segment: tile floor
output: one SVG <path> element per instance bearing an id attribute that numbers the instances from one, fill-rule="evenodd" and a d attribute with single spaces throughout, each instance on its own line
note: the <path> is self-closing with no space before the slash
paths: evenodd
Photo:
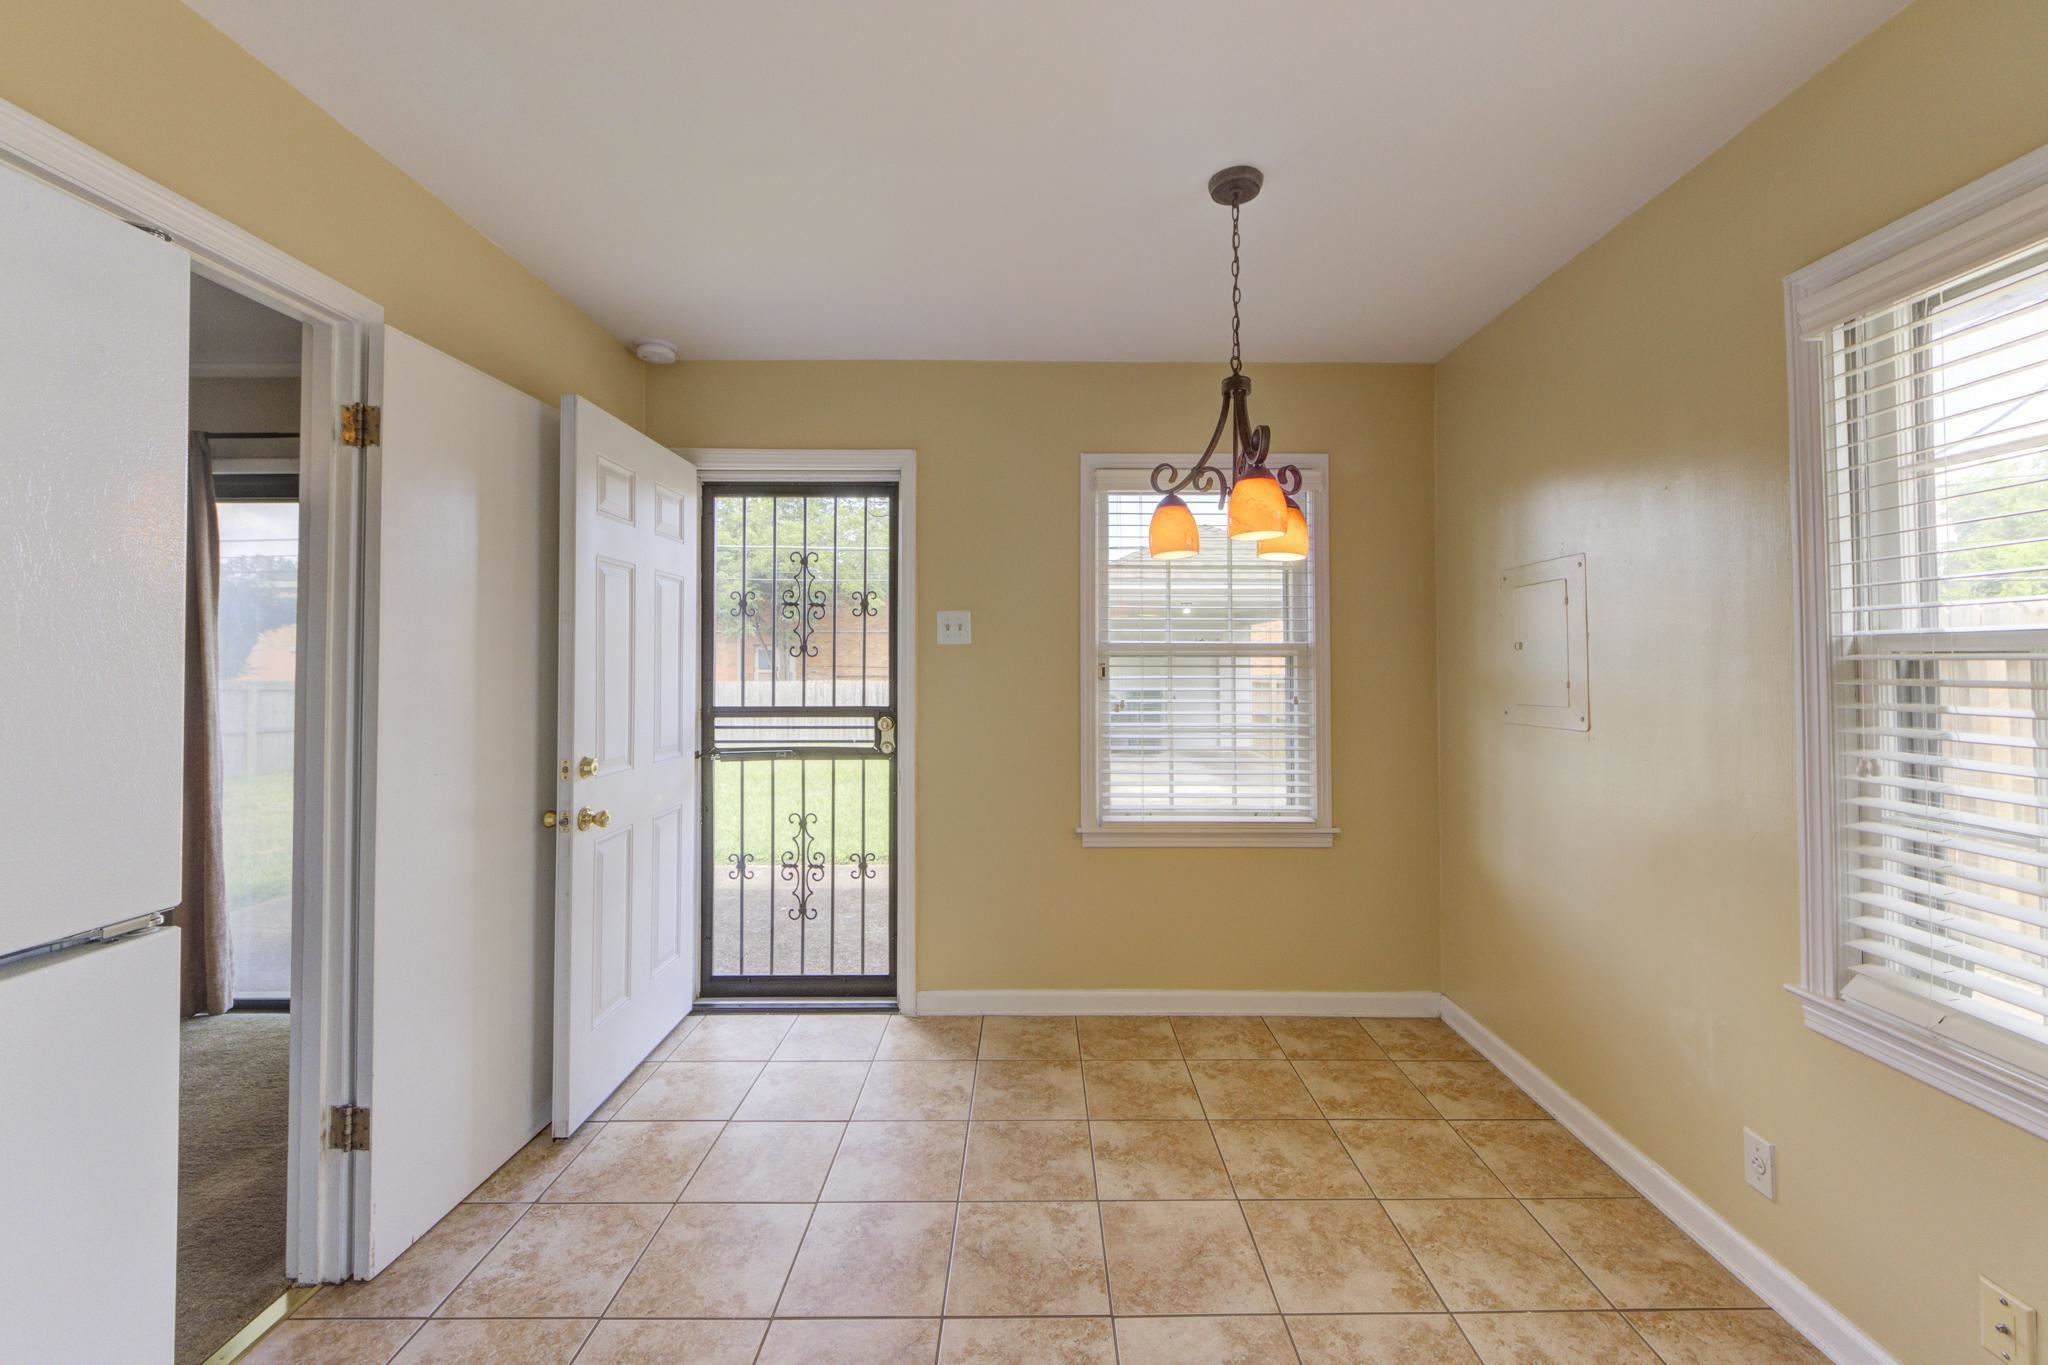
<path id="1" fill-rule="evenodd" d="M 244 1358 L 256 1362 L 755 1362 L 1031 1362 L 1399 1362 L 1635 1362 L 1693 1365 L 1823 1361 L 1795 1332 L 1439 1021 L 1272 1018 L 911 1018 L 880 1015 L 696 1015 L 671 1035 L 572 1139 L 536 1138 L 375 1281 L 323 1289 Z"/>

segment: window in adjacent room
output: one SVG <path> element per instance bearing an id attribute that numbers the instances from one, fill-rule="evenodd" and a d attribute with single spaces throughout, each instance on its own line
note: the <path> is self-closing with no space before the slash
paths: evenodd
<path id="1" fill-rule="evenodd" d="M 1147 552 L 1147 527 L 1158 497 L 1147 480 L 1157 458 L 1090 456 L 1083 463 L 1083 781 L 1081 833 L 1088 844 L 1330 844 L 1327 719 L 1327 624 L 1323 560 L 1326 460 L 1289 456 L 1304 472 L 1303 504 L 1314 550 L 1303 562 L 1260 561 L 1254 545 L 1227 539 L 1224 514 L 1213 495 L 1188 495 L 1201 534 L 1201 552 L 1191 559 L 1155 560 Z"/>
<path id="2" fill-rule="evenodd" d="M 1855 268 L 1832 273 L 1826 261 L 1790 281 L 1802 572 L 1802 696 L 1807 1015 L 1817 1029 L 2048 1136 L 2048 201 L 2027 210 L 2027 196 L 1965 214 L 1963 194 L 1841 254 Z"/>

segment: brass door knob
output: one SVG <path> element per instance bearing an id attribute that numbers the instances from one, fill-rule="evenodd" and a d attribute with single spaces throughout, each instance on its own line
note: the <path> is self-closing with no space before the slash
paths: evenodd
<path id="1" fill-rule="evenodd" d="M 582 807 L 576 817 L 576 824 L 579 831 L 586 831 L 592 827 L 608 828 L 610 821 L 609 811 L 605 810 L 593 811 L 587 807 Z"/>
<path id="2" fill-rule="evenodd" d="M 586 756 L 580 759 L 577 770 L 579 777 L 587 779 L 597 775 L 599 766 L 597 761 L 594 757 Z"/>

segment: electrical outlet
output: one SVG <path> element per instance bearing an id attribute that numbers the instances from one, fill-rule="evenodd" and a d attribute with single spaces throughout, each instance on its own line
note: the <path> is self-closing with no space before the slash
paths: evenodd
<path id="1" fill-rule="evenodd" d="M 966 611 L 939 611 L 937 615 L 937 643 L 941 645 L 970 645 L 972 638 L 971 613 Z"/>
<path id="2" fill-rule="evenodd" d="M 1765 1197 L 1775 1201 L 1775 1150 L 1773 1145 L 1750 1129 L 1744 1128 L 1744 1165 L 1746 1182 Z"/>
<path id="3" fill-rule="evenodd" d="M 2034 1345 L 2037 1331 L 2037 1315 L 2033 1309 L 1987 1279 L 1980 1279 L 1980 1343 L 1987 1352 L 2011 1365 L 2035 1365 Z"/>

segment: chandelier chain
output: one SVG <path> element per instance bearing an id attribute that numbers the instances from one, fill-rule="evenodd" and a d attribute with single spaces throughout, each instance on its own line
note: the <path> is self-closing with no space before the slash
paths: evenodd
<path id="1" fill-rule="evenodd" d="M 1230 369 L 1233 375 L 1241 374 L 1240 309 L 1242 293 L 1239 280 L 1240 272 L 1240 235 L 1239 224 L 1240 206 L 1234 197 L 1231 206 L 1232 231 L 1231 235 L 1232 253 L 1231 271 L 1232 285 L 1232 346 Z"/>

